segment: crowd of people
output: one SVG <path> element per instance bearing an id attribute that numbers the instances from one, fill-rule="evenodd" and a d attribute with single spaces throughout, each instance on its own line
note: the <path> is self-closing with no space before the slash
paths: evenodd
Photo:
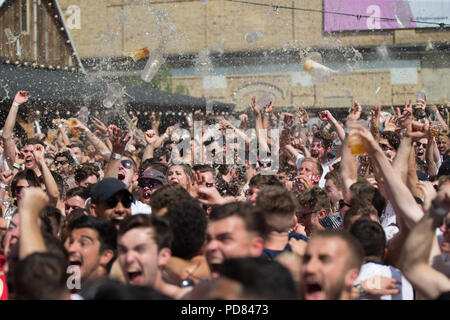
<path id="1" fill-rule="evenodd" d="M 157 114 L 149 112 L 148 119 L 135 119 L 127 128 L 95 118 L 85 123 L 77 119 L 55 119 L 54 126 L 32 137 L 20 137 L 15 129 L 18 109 L 28 107 L 29 92 L 18 91 L 3 126 L 0 161 L 1 233 L 0 280 L 2 284 L 1 299 L 51 299 L 94 300 L 98 299 L 203 300 L 217 299 L 316 300 L 391 300 L 448 299 L 450 290 L 450 176 L 449 113 L 447 107 L 427 104 L 426 100 L 408 101 L 394 114 L 376 106 L 366 114 L 356 100 L 342 119 L 337 119 L 330 110 L 319 111 L 317 123 L 303 107 L 293 112 L 280 112 L 270 104 L 260 108 L 253 97 L 247 110 L 230 119 L 200 112 L 163 124 Z M 152 129 L 142 131 L 144 124 Z"/>

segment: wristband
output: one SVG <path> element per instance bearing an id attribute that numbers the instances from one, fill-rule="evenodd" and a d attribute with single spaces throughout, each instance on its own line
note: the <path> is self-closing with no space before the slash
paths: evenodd
<path id="1" fill-rule="evenodd" d="M 1 183 L 0 184 L 0 188 L 5 189 L 3 190 L 8 191 L 9 187 L 8 189 L 8 185 Z"/>
<path id="2" fill-rule="evenodd" d="M 19 170 L 21 169 L 21 166 L 19 164 L 15 163 L 14 162 L 13 167 Z"/>
<path id="3" fill-rule="evenodd" d="M 85 133 L 89 132 L 90 131 L 88 127 L 85 127 L 84 132 Z"/>
<path id="4" fill-rule="evenodd" d="M 167 133 L 163 133 L 165 134 L 163 135 L 165 139 L 169 139 L 170 138 L 168 134 L 167 136 Z"/>
<path id="5" fill-rule="evenodd" d="M 112 152 L 111 154 L 111 158 L 118 160 L 120 160 L 122 157 L 122 155 L 117 153 Z"/>
<path id="6" fill-rule="evenodd" d="M 108 131 L 107 133 L 102 136 L 106 137 L 109 137 L 110 135 Z"/>
<path id="7" fill-rule="evenodd" d="M 21 105 L 19 103 L 15 102 L 13 102 L 12 106 L 16 106 L 18 107 Z"/>

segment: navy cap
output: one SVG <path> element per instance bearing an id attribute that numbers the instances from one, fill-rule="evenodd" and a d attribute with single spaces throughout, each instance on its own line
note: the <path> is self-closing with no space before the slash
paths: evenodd
<path id="1" fill-rule="evenodd" d="M 96 184 L 92 186 L 91 191 L 91 197 L 92 203 L 97 203 L 100 201 L 104 201 L 110 198 L 120 191 L 126 191 L 130 195 L 132 195 L 128 190 L 125 184 L 119 180 L 115 178 L 104 178 L 96 183 Z"/>

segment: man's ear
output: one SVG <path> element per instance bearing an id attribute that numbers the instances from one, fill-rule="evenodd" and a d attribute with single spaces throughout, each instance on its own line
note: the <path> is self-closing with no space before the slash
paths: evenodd
<path id="1" fill-rule="evenodd" d="M 138 179 L 139 177 L 139 173 L 136 172 L 134 175 L 133 179 L 132 180 L 133 185 Z"/>
<path id="2" fill-rule="evenodd" d="M 158 256 L 158 268 L 160 268 L 166 265 L 170 259 L 172 255 L 171 253 L 171 249 L 167 248 L 163 248 L 159 251 Z"/>
<path id="3" fill-rule="evenodd" d="M 101 266 L 106 267 L 110 261 L 114 258 L 114 253 L 112 250 L 108 249 L 102 252 L 100 256 L 100 262 L 99 262 Z"/>
<path id="4" fill-rule="evenodd" d="M 319 221 L 323 220 L 326 216 L 327 214 L 326 210 L 322 209 L 318 212 L 318 217 Z"/>
<path id="5" fill-rule="evenodd" d="M 258 257 L 261 255 L 264 248 L 264 241 L 262 237 L 256 236 L 257 237 L 253 237 L 251 241 L 251 245 L 250 250 L 252 258 L 253 257 Z"/>
<path id="6" fill-rule="evenodd" d="M 359 269 L 354 268 L 350 270 L 349 270 L 346 275 L 345 278 L 345 287 L 347 288 L 351 288 L 358 277 L 360 272 Z"/>
<path id="7" fill-rule="evenodd" d="M 93 215 L 91 216 L 96 217 L 96 204 L 91 203 L 90 205 L 89 203 L 89 211 L 90 215 Z"/>

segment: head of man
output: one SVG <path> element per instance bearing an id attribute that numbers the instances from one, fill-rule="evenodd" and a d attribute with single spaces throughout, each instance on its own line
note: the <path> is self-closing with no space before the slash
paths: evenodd
<path id="1" fill-rule="evenodd" d="M 119 168 L 118 179 L 119 180 L 123 182 L 129 190 L 130 190 L 133 184 L 137 181 L 138 177 L 137 165 L 131 153 L 127 151 L 125 151 L 121 159 Z"/>
<path id="2" fill-rule="evenodd" d="M 352 205 L 358 202 L 364 202 L 368 204 L 372 204 L 378 212 L 378 214 L 380 217 L 386 206 L 386 199 L 383 197 L 378 189 L 363 179 L 358 181 L 351 185 L 350 189 L 351 197 L 350 204 Z"/>
<path id="3" fill-rule="evenodd" d="M 179 202 L 193 200 L 190 194 L 183 188 L 178 184 L 172 185 L 165 185 L 153 193 L 149 203 L 152 209 L 152 214 L 158 216 L 162 216 L 166 214 L 168 209 L 169 208 L 179 203 Z"/>
<path id="4" fill-rule="evenodd" d="M 18 243 L 20 235 L 20 215 L 17 209 L 13 215 L 7 228 L 5 236 L 2 240 L 4 256 L 5 256 L 7 262 L 3 268 L 3 271 L 7 274 L 16 261 L 19 259 L 19 243 Z"/>
<path id="5" fill-rule="evenodd" d="M 298 198 L 299 205 L 296 212 L 298 222 L 304 226 L 307 236 L 310 236 L 316 232 L 325 229 L 319 222 L 324 219 L 330 211 L 331 207 L 330 201 L 327 192 L 317 187 L 313 188 L 308 190 L 299 195 Z"/>
<path id="6" fill-rule="evenodd" d="M 72 172 L 73 167 L 75 163 L 73 159 L 71 154 L 67 151 L 57 153 L 54 158 L 55 159 L 53 163 L 57 172 L 58 173 L 64 177 L 68 177 Z"/>
<path id="7" fill-rule="evenodd" d="M 358 220 L 350 227 L 349 233 L 353 235 L 360 243 L 364 251 L 364 257 L 369 258 L 375 259 L 377 261 L 382 262 L 385 256 L 386 252 L 386 236 L 384 231 L 381 225 L 377 222 L 369 220 Z"/>
<path id="8" fill-rule="evenodd" d="M 316 159 L 320 161 L 322 163 L 327 161 L 327 156 L 328 154 L 331 150 L 332 142 L 332 138 L 330 134 L 326 131 L 317 131 L 314 135 L 310 148 L 311 157 Z"/>
<path id="9" fill-rule="evenodd" d="M 173 235 L 172 246 L 171 244 L 172 255 L 188 261 L 197 256 L 201 255 L 202 249 L 205 243 L 205 237 L 207 225 L 208 222 L 206 213 L 195 199 L 179 202 L 176 205 L 169 207 L 167 212 L 164 216 L 169 222 Z"/>
<path id="10" fill-rule="evenodd" d="M 306 190 L 305 185 L 301 181 L 301 175 L 304 178 L 309 180 L 313 185 L 318 186 L 320 180 L 323 173 L 323 167 L 317 159 L 310 157 L 312 158 L 304 158 L 300 166 L 297 170 L 297 176 L 294 183 L 293 188 L 293 192 L 300 193 Z"/>
<path id="11" fill-rule="evenodd" d="M 264 241 L 266 233 L 264 217 L 258 208 L 254 207 L 250 203 L 236 202 L 214 207 L 209 216 L 209 220 L 206 233 L 206 243 L 205 252 L 206 258 L 211 270 L 211 274 L 213 278 L 218 276 L 218 272 L 217 268 L 225 259 L 243 257 L 259 257 L 264 249 Z"/>
<path id="12" fill-rule="evenodd" d="M 358 241 L 351 235 L 337 231 L 330 230 L 316 232 L 311 238 L 306 248 L 301 269 L 301 282 L 303 295 L 305 300 L 329 300 L 350 299 L 351 288 L 358 276 L 364 253 L 362 248 Z"/>
<path id="13" fill-rule="evenodd" d="M 146 204 L 150 204 L 150 201 L 152 194 L 163 186 L 167 184 L 166 176 L 161 172 L 157 170 L 153 169 L 146 169 L 140 176 L 138 180 L 139 192 L 140 200 Z"/>
<path id="14" fill-rule="evenodd" d="M 67 147 L 69 147 L 69 151 L 73 158 L 77 160 L 79 162 L 77 163 L 82 163 L 82 160 L 84 153 L 82 150 L 83 146 L 79 144 L 72 144 Z"/>
<path id="15" fill-rule="evenodd" d="M 380 222 L 379 221 L 378 211 L 371 204 L 364 202 L 355 202 L 346 212 L 343 218 L 343 231 L 349 231 L 351 227 L 356 221 L 361 220 L 368 220 L 376 222 Z"/>
<path id="16" fill-rule="evenodd" d="M 23 197 L 25 189 L 32 187 L 40 187 L 40 182 L 36 174 L 32 169 L 26 169 L 17 173 L 14 177 L 11 183 L 11 196 L 16 199 L 16 204 L 18 205 Z"/>
<path id="17" fill-rule="evenodd" d="M 131 205 L 134 199 L 132 195 L 128 190 L 124 183 L 114 178 L 105 178 L 96 183 L 91 189 L 91 203 L 89 208 L 91 215 L 101 218 L 109 220 L 117 227 L 120 222 L 128 216 L 131 215 Z"/>
<path id="18" fill-rule="evenodd" d="M 13 282 L 14 294 L 14 298 L 18 300 L 68 300 L 70 292 L 67 287 L 67 260 L 55 254 L 46 252 L 44 253 L 34 253 L 21 260 L 16 264 Z"/>
<path id="19" fill-rule="evenodd" d="M 171 256 L 171 252 L 172 232 L 167 221 L 161 218 L 150 215 L 139 214 L 128 217 L 121 223 L 118 235 L 118 259 L 125 278 L 128 284 L 143 286 L 154 287 L 156 283 L 161 277 L 161 269 L 169 260 Z"/>
<path id="20" fill-rule="evenodd" d="M 81 216 L 71 222 L 69 226 L 70 234 L 65 243 L 66 249 L 69 255 L 69 265 L 75 266 L 79 268 L 82 282 L 97 280 L 106 276 L 110 271 L 112 264 L 116 257 L 116 239 L 117 233 L 113 224 L 109 221 L 91 216 Z"/>
<path id="21" fill-rule="evenodd" d="M 89 197 L 89 190 L 85 188 L 81 187 L 76 187 L 67 191 L 66 195 L 65 208 L 65 213 L 67 217 L 73 210 L 86 208 L 85 207 L 85 203 L 86 201 Z"/>
<path id="22" fill-rule="evenodd" d="M 193 171 L 199 173 L 202 181 L 199 187 L 212 187 L 216 185 L 215 171 L 213 167 L 208 165 L 196 165 L 193 167 Z"/>
<path id="23" fill-rule="evenodd" d="M 97 183 L 100 177 L 99 171 L 97 167 L 93 164 L 86 163 L 78 167 L 75 171 L 75 181 L 78 186 L 82 187 L 87 188 Z"/>
<path id="24" fill-rule="evenodd" d="M 267 232 L 276 232 L 281 233 L 289 231 L 291 227 L 295 225 L 295 211 L 298 205 L 298 202 L 294 194 L 290 191 L 283 187 L 275 186 L 267 186 L 262 189 L 257 198 L 256 205 L 263 213 L 266 223 Z"/>
<path id="25" fill-rule="evenodd" d="M 249 183 L 249 188 L 246 193 L 246 200 L 252 204 L 252 205 L 256 205 L 256 200 L 260 191 L 266 186 L 282 186 L 281 182 L 278 179 L 275 175 L 265 175 L 259 174 L 252 177 Z"/>
<path id="26" fill-rule="evenodd" d="M 326 182 L 325 185 L 325 190 L 327 193 L 330 200 L 331 205 L 335 208 L 338 204 L 340 200 L 344 199 L 344 191 L 342 178 L 339 171 L 338 170 L 334 170 L 329 172 L 325 175 Z"/>
<path id="27" fill-rule="evenodd" d="M 392 162 L 396 155 L 397 150 L 400 144 L 400 135 L 397 133 L 393 131 L 383 131 L 380 136 L 380 139 L 379 144 L 381 148 L 385 153 L 388 159 Z"/>
<path id="28" fill-rule="evenodd" d="M 170 153 L 169 149 L 165 148 L 157 148 L 154 153 L 154 158 L 158 161 L 167 165 L 170 163 L 170 157 L 171 153 Z"/>
<path id="29" fill-rule="evenodd" d="M 436 139 L 436 143 L 438 148 L 441 155 L 445 155 L 446 153 L 450 148 L 450 144 L 449 137 L 446 135 L 440 135 L 439 138 Z"/>
<path id="30" fill-rule="evenodd" d="M 428 140 L 427 138 L 423 138 L 418 141 L 415 142 L 415 153 L 417 158 L 423 161 L 425 161 L 425 159 L 426 149 L 428 144 Z"/>
<path id="31" fill-rule="evenodd" d="M 31 169 L 33 170 L 37 168 L 37 163 L 35 157 L 34 159 L 33 151 L 35 150 L 35 146 L 36 144 L 40 144 L 45 147 L 45 145 L 38 139 L 33 138 L 26 141 L 21 151 L 24 153 L 25 157 L 25 168 L 27 169 Z"/>
<path id="32" fill-rule="evenodd" d="M 269 261 L 257 258 L 246 257 L 242 258 L 227 259 L 220 267 L 220 277 L 213 282 L 208 295 L 208 299 L 233 300 L 257 300 L 261 299 L 274 300 L 294 300 L 298 299 L 297 290 L 292 277 L 288 269 L 276 261 Z"/>

